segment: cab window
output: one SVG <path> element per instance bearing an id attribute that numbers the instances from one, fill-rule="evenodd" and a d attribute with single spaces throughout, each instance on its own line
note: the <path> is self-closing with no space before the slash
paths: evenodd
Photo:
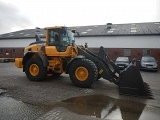
<path id="1" fill-rule="evenodd" d="M 53 46 L 51 45 L 55 46 L 58 45 L 60 40 L 59 41 L 60 37 L 58 31 L 53 31 L 53 30 L 49 32 L 49 45 Z"/>

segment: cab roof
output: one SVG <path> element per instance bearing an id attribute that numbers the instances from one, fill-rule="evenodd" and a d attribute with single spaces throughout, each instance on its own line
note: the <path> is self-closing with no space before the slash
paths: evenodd
<path id="1" fill-rule="evenodd" d="M 47 27 L 44 29 L 55 29 L 58 28 L 56 29 L 61 28 L 68 28 L 64 26 L 54 26 L 52 27 Z"/>

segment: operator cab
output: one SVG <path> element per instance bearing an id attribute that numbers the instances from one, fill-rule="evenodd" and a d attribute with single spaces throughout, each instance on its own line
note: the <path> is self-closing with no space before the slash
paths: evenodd
<path id="1" fill-rule="evenodd" d="M 73 32 L 69 30 L 65 27 L 55 27 L 53 28 L 49 28 L 48 31 L 48 46 L 56 46 L 58 52 L 62 52 L 66 51 L 67 46 L 71 46 L 72 44 L 73 39 L 74 41 L 74 36 Z"/>

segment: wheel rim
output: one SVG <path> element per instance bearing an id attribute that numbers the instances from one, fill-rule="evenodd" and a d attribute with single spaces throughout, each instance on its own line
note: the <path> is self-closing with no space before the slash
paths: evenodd
<path id="1" fill-rule="evenodd" d="M 33 76 L 34 76 L 38 75 L 39 71 L 39 68 L 37 64 L 32 64 L 29 69 L 30 74 Z"/>
<path id="2" fill-rule="evenodd" d="M 75 72 L 76 78 L 80 81 L 85 81 L 88 77 L 89 74 L 87 69 L 84 67 L 78 67 Z"/>

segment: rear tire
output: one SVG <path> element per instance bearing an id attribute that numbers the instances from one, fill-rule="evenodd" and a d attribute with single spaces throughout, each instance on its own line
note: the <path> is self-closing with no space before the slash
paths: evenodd
<path id="1" fill-rule="evenodd" d="M 72 64 L 69 70 L 69 72 L 70 78 L 73 84 L 79 87 L 88 87 L 96 81 L 98 76 L 98 73 L 96 65 L 90 60 L 86 59 L 77 59 L 79 60 L 75 60 Z"/>
<path id="2" fill-rule="evenodd" d="M 25 72 L 28 79 L 32 81 L 39 81 L 45 79 L 47 71 L 46 68 L 43 67 L 43 64 L 41 59 L 39 58 L 32 58 L 28 60 L 25 66 Z"/>

